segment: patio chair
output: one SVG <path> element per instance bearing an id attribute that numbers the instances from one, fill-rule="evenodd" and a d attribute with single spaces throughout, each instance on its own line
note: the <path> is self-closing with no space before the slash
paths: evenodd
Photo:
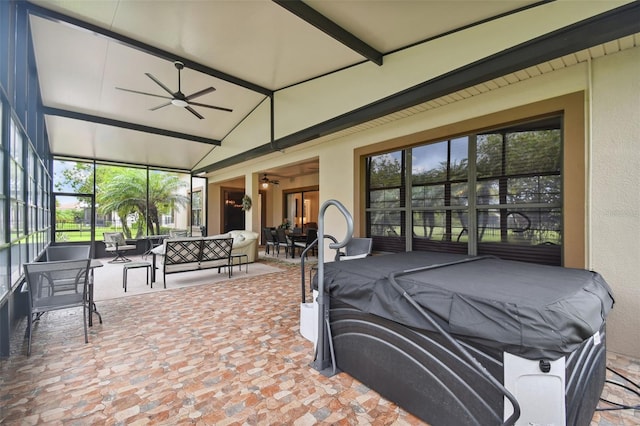
<path id="1" fill-rule="evenodd" d="M 272 229 L 270 228 L 263 228 L 263 234 L 265 242 L 265 252 L 266 254 L 270 254 L 270 247 L 273 248 L 275 254 L 276 249 L 279 255 L 279 242 L 276 241 L 276 238 Z"/>
<path id="2" fill-rule="evenodd" d="M 103 233 L 106 252 L 116 252 L 116 257 L 108 263 L 119 263 L 130 262 L 131 260 L 124 256 L 123 252 L 137 249 L 137 245 L 128 245 L 126 241 L 122 232 L 118 232 L 108 233 Z"/>
<path id="3" fill-rule="evenodd" d="M 90 259 L 90 251 L 91 247 L 88 245 L 75 245 L 73 246 L 48 246 L 45 251 L 46 255 L 46 261 L 49 262 L 56 261 L 79 260 Z M 60 282 L 55 291 L 65 290 L 65 286 Z M 67 287 L 75 289 L 75 282 L 71 281 Z M 92 278 L 90 275 L 89 282 L 90 287 L 93 283 Z"/>
<path id="4" fill-rule="evenodd" d="M 46 249 L 46 260 L 50 262 L 53 261 L 76 260 L 91 259 L 91 245 L 76 245 L 54 246 L 49 245 Z M 90 263 L 90 270 L 88 280 L 88 291 L 91 311 L 98 316 L 100 323 L 102 323 L 102 319 L 93 300 L 94 282 L 94 272 L 93 274 L 94 265 Z M 92 318 L 90 315 L 89 320 L 89 326 L 92 326 Z"/>
<path id="5" fill-rule="evenodd" d="M 71 260 L 89 259 L 90 257 L 91 246 L 87 245 L 66 245 L 64 246 L 48 246 L 46 249 L 46 260 L 50 262 L 52 261 Z"/>
<path id="6" fill-rule="evenodd" d="M 367 257 L 371 254 L 372 248 L 372 238 L 352 238 L 347 244 L 344 248 L 344 252 L 338 252 L 336 259 L 342 261 L 346 260 L 350 260 Z"/>
<path id="7" fill-rule="evenodd" d="M 302 251 L 313 244 L 317 238 L 317 229 L 311 229 L 311 228 L 307 230 L 306 237 L 306 241 L 298 241 L 300 240 L 294 242 L 293 249 L 298 248 Z M 317 255 L 317 244 L 311 250 L 313 256 Z"/>
<path id="8" fill-rule="evenodd" d="M 287 257 L 289 253 L 289 249 L 291 244 L 289 237 L 288 237 L 284 228 L 278 228 L 276 229 L 276 233 L 278 248 L 278 254 L 279 252 L 279 247 L 284 245 L 285 249 L 285 257 Z"/>
<path id="9" fill-rule="evenodd" d="M 188 232 L 187 230 L 175 229 L 171 229 L 173 230 L 169 230 L 169 234 L 170 238 L 179 238 L 188 237 Z"/>
<path id="10" fill-rule="evenodd" d="M 28 356 L 31 352 L 31 342 L 33 331 L 33 323 L 41 318 L 45 312 L 82 306 L 85 343 L 88 343 L 87 322 L 87 315 L 89 307 L 87 294 L 90 259 L 27 263 L 23 266 L 29 295 L 28 338 Z"/>

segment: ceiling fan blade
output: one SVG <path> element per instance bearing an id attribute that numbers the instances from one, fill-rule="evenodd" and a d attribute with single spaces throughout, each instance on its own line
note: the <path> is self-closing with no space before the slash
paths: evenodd
<path id="1" fill-rule="evenodd" d="M 200 115 L 199 113 L 189 106 L 188 106 L 184 108 L 200 119 L 204 119 L 204 116 Z"/>
<path id="2" fill-rule="evenodd" d="M 165 103 L 150 109 L 150 111 L 154 111 L 164 107 L 167 106 L 171 105 L 171 102 L 166 102 L 168 103 Z"/>
<path id="3" fill-rule="evenodd" d="M 210 87 L 194 93 L 190 95 L 185 97 L 185 98 L 187 101 L 194 98 L 199 97 L 214 91 L 217 90 L 213 87 Z"/>
<path id="4" fill-rule="evenodd" d="M 162 95 L 158 95 L 150 93 L 129 89 L 117 87 L 114 87 L 118 90 L 134 93 L 144 95 L 156 97 L 166 99 L 174 99 L 171 97 L 167 97 Z"/>
<path id="5" fill-rule="evenodd" d="M 194 102 L 190 102 L 189 100 L 189 104 L 195 106 L 204 107 L 219 110 L 228 112 L 232 112 L 234 110 L 227 108 L 221 107 L 204 104 Z"/>
<path id="6" fill-rule="evenodd" d="M 146 75 L 167 92 L 173 96 L 174 96 L 174 93 L 167 87 L 150 73 L 145 73 L 145 75 Z"/>

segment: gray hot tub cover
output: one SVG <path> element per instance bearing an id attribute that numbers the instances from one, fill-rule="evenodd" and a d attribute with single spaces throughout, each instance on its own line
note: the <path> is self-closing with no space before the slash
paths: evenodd
<path id="1" fill-rule="evenodd" d="M 599 274 L 591 271 L 502 260 L 495 258 L 482 258 L 469 262 L 425 271 L 399 275 L 395 280 L 416 302 L 434 316 L 441 326 L 451 334 L 530 359 L 555 359 L 570 353 L 601 329 L 614 302 L 611 289 Z M 412 327 L 433 331 L 431 325 L 389 284 L 388 277 L 391 273 L 438 264 L 443 264 L 469 258 L 462 255 L 428 252 L 407 252 L 355 260 L 328 263 L 324 265 L 325 289 L 330 295 L 363 311 Z"/>

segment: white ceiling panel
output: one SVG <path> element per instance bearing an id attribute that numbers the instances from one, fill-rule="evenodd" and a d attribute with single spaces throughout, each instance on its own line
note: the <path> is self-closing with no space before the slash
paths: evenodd
<path id="1" fill-rule="evenodd" d="M 98 124 L 66 118 L 47 116 L 46 123 L 52 142 L 51 150 L 54 155 L 67 156 L 108 161 L 147 165 L 187 170 L 194 164 L 213 150 L 215 146 L 186 140 Z"/>
<path id="2" fill-rule="evenodd" d="M 380 51 L 387 53 L 449 32 L 514 10 L 535 3 L 530 1 L 518 0 L 505 1 L 501 0 L 427 0 L 375 1 L 338 1 L 308 0 L 307 4 L 344 28 L 348 28 L 352 33 Z"/>
<path id="3" fill-rule="evenodd" d="M 255 123 L 253 111 L 264 108 L 268 94 L 367 61 L 363 56 L 273 1 L 175 0 L 33 0 L 23 3 L 29 12 L 37 68 L 51 149 L 54 154 L 192 170 L 206 159 L 215 145 L 188 140 L 199 137 L 224 144 L 231 132 L 252 135 L 257 131 L 242 133 L 243 123 L 258 129 L 260 134 L 272 127 L 267 113 L 263 122 Z M 336 1 L 307 0 L 301 5 L 310 7 L 383 55 L 511 13 L 518 13 L 522 7 L 547 7 L 545 2 L 518 0 L 416 0 Z M 191 107 L 205 119 L 198 118 L 180 106 L 168 105 L 154 111 L 150 110 L 168 102 L 178 90 L 178 73 L 172 62 L 179 59 L 188 66 L 181 73 L 180 88 L 185 97 L 209 87 L 216 90 L 188 101 L 233 109 L 229 112 L 196 106 Z M 173 93 L 168 93 L 144 73 L 150 73 Z M 491 83 L 508 84 L 518 79 L 511 76 Z M 609 9 L 627 1 L 611 0 Z M 152 133 L 136 130 L 140 126 L 155 129 Z M 236 146 L 251 146 L 252 141 L 243 141 Z M 350 87 L 338 87 L 333 90 L 349 91 Z M 615 51 L 617 43 L 606 47 Z"/>

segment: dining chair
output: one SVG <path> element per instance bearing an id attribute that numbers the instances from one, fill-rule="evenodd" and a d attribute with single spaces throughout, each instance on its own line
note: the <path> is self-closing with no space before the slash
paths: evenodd
<path id="1" fill-rule="evenodd" d="M 277 228 L 276 231 L 276 235 L 278 247 L 278 255 L 279 253 L 279 247 L 284 245 L 285 249 L 285 258 L 288 257 L 290 245 L 291 245 L 291 242 L 289 238 L 286 233 L 286 230 L 283 228 Z"/>
<path id="2" fill-rule="evenodd" d="M 28 351 L 27 355 L 31 355 L 31 344 L 34 322 L 39 320 L 45 312 L 78 307 L 83 307 L 83 319 L 85 342 L 88 344 L 87 319 L 89 308 L 89 300 L 87 296 L 90 258 L 78 260 L 70 260 L 47 262 L 36 262 L 23 264 L 29 297 L 28 334 Z"/>
<path id="3" fill-rule="evenodd" d="M 86 259 L 90 258 L 91 246 L 87 245 L 76 245 L 54 246 L 49 245 L 46 249 L 46 260 L 49 261 L 72 260 Z"/>
<path id="4" fill-rule="evenodd" d="M 306 238 L 303 242 L 299 240 L 294 242 L 294 249 L 297 247 L 302 251 L 313 244 L 317 239 L 317 229 L 308 229 L 306 234 Z M 317 244 L 311 250 L 313 256 L 317 255 Z"/>
<path id="5" fill-rule="evenodd" d="M 91 258 L 91 245 L 69 245 L 51 246 L 51 245 L 46 248 L 46 261 L 81 260 Z M 91 262 L 88 280 L 88 298 L 90 305 L 91 312 L 96 314 L 98 317 L 101 324 L 102 322 L 102 318 L 93 299 L 94 283 L 93 263 Z M 90 315 L 89 320 L 89 325 L 92 326 L 92 318 Z M 98 266 L 102 266 L 100 262 Z"/>
<path id="6" fill-rule="evenodd" d="M 270 248 L 273 248 L 274 253 L 274 255 L 277 249 L 279 255 L 279 245 L 276 241 L 275 238 L 274 233 L 271 228 L 266 227 L 264 228 L 263 229 L 263 234 L 265 242 L 265 253 L 268 254 L 270 253 Z"/>

